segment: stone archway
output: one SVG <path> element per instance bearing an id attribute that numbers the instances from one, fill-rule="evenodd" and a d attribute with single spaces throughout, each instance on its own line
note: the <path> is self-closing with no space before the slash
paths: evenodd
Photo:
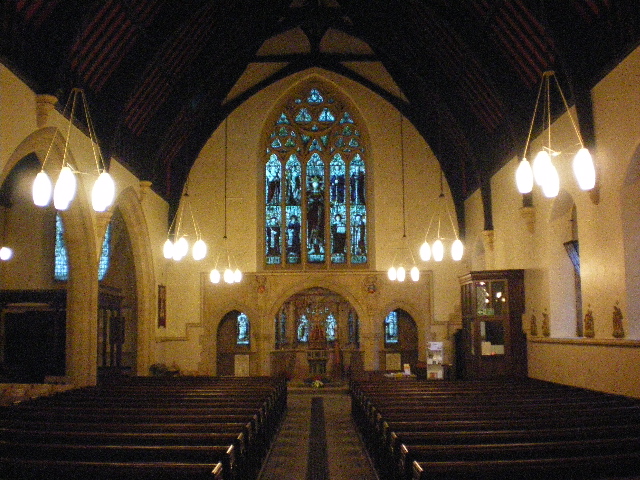
<path id="1" fill-rule="evenodd" d="M 316 376 L 323 376 L 338 379 L 347 374 L 353 374 L 363 370 L 360 348 L 358 316 L 354 308 L 343 296 L 328 289 L 320 287 L 312 287 L 291 295 L 282 305 L 276 315 L 275 324 L 275 349 L 272 355 L 272 372 L 300 380 Z"/>
<path id="2" fill-rule="evenodd" d="M 400 308 L 398 308 L 388 313 L 383 326 L 384 334 L 384 348 L 381 352 L 381 356 L 380 363 L 383 370 L 390 371 L 395 371 L 402 370 L 405 364 L 410 364 L 412 371 L 418 361 L 419 352 L 418 347 L 418 330 L 416 322 L 408 312 Z"/>

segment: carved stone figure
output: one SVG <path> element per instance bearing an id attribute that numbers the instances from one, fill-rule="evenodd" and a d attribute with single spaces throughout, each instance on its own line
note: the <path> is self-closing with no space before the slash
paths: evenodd
<path id="1" fill-rule="evenodd" d="M 624 318 L 620 309 L 617 304 L 614 307 L 612 319 L 613 327 L 613 338 L 624 338 L 625 336 L 622 319 Z"/>
<path id="2" fill-rule="evenodd" d="M 538 336 L 537 321 L 535 314 L 531 314 L 530 325 L 530 335 L 533 336 Z"/>
<path id="3" fill-rule="evenodd" d="M 593 314 L 591 309 L 588 309 L 584 319 L 584 336 L 588 338 L 592 338 L 595 336 L 594 325 L 594 321 Z"/>
<path id="4" fill-rule="evenodd" d="M 542 329 L 542 333 L 544 337 L 549 337 L 550 335 L 550 327 L 549 316 L 547 312 L 546 311 L 542 313 L 542 317 L 543 317 L 541 329 Z"/>

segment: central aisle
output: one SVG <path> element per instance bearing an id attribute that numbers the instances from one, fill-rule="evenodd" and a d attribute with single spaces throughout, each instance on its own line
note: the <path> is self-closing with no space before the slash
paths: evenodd
<path id="1" fill-rule="evenodd" d="M 347 393 L 316 389 L 309 391 L 289 391 L 287 413 L 258 480 L 379 480 L 367 456 L 352 419 L 350 398 Z"/>

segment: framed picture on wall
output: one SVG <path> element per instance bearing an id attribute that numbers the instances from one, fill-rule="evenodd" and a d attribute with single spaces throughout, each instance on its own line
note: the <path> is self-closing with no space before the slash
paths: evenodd
<path id="1" fill-rule="evenodd" d="M 166 285 L 158 285 L 158 328 L 166 328 Z"/>

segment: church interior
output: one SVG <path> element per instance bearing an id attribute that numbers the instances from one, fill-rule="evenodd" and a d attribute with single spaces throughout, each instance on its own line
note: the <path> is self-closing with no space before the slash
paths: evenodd
<path id="1" fill-rule="evenodd" d="M 17 0 L 0 5 L 0 381 L 4 405 L 137 379 L 147 388 L 165 376 L 202 389 L 208 378 L 225 390 L 231 377 L 262 396 L 269 385 L 275 424 L 285 418 L 281 380 L 298 389 L 350 389 L 354 419 L 363 436 L 371 428 L 355 399 L 385 402 L 363 382 L 377 380 L 408 389 L 466 382 L 492 385 L 527 380 L 560 389 L 577 389 L 634 401 L 640 394 L 640 6 L 623 0 L 516 1 L 378 0 L 196 0 L 106 0 L 101 2 Z M 407 478 L 433 478 L 410 466 Z M 264 438 L 273 438 L 276 430 L 265 426 Z M 370 456 L 380 445 L 365 445 Z M 98 186 L 112 196 L 98 197 Z"/>

